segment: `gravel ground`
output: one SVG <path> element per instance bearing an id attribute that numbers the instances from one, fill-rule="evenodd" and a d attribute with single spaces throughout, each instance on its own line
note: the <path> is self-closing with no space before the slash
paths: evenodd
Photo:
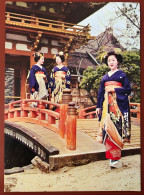
<path id="1" fill-rule="evenodd" d="M 38 168 L 28 169 L 21 173 L 17 173 L 9 175 L 4 175 L 4 192 L 34 192 L 65 191 L 141 191 L 141 168 L 140 155 L 134 155 L 130 156 L 122 157 L 122 161 L 123 167 L 118 169 L 111 169 L 109 166 L 109 160 L 97 161 L 85 165 L 74 167 L 64 167 L 56 171 L 52 171 L 49 173 L 45 173 L 41 172 Z"/>

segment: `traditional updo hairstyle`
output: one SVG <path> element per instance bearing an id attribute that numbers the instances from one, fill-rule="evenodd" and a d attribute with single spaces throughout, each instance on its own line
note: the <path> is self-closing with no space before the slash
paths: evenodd
<path id="1" fill-rule="evenodd" d="M 109 56 L 114 55 L 119 63 L 122 63 L 122 59 L 123 61 L 122 56 L 121 54 L 117 54 L 113 51 L 109 51 L 111 52 L 108 52 L 104 59 L 106 64 L 107 65 L 108 65 L 107 61 Z"/>
<path id="2" fill-rule="evenodd" d="M 56 54 L 57 57 L 58 55 L 63 63 L 65 60 L 64 54 L 61 50 L 58 54 Z"/>
<path id="3" fill-rule="evenodd" d="M 43 55 L 43 53 L 37 52 L 33 54 L 34 58 L 34 61 L 36 62 L 40 61 L 39 60 Z"/>

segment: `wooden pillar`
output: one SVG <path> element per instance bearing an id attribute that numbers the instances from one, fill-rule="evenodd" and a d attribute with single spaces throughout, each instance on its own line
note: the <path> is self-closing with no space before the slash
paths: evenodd
<path id="1" fill-rule="evenodd" d="M 36 62 L 34 60 L 34 56 L 32 55 L 36 52 L 35 51 L 31 51 L 30 60 L 30 70 L 32 67 Z"/>
<path id="2" fill-rule="evenodd" d="M 25 99 L 26 97 L 26 87 L 25 86 L 27 74 L 26 73 L 26 69 L 23 65 L 21 68 L 21 99 Z"/>
<path id="3" fill-rule="evenodd" d="M 66 137 L 67 149 L 71 150 L 75 150 L 76 148 L 76 111 L 75 104 L 74 102 L 70 102 L 67 110 L 66 128 Z"/>

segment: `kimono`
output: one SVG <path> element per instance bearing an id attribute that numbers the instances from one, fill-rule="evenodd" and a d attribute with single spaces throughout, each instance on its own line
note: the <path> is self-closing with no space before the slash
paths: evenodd
<path id="1" fill-rule="evenodd" d="M 108 73 L 102 77 L 97 99 L 97 108 L 101 108 L 102 110 L 102 114 L 100 117 L 100 125 L 101 131 L 102 141 L 105 145 L 106 149 L 106 158 L 114 160 L 119 160 L 121 157 L 121 150 L 123 147 L 125 139 L 130 139 L 130 130 L 131 132 L 130 121 L 129 103 L 128 96 L 129 96 L 131 92 L 131 88 L 129 82 L 129 81 L 125 74 L 122 70 L 117 70 L 113 75 L 109 76 Z M 105 91 L 105 87 L 109 87 L 110 86 L 114 86 L 115 90 L 116 91 L 107 92 Z"/>
<path id="2" fill-rule="evenodd" d="M 36 65 L 33 65 L 33 66 L 30 71 L 29 80 L 30 89 L 33 88 L 35 88 L 35 92 L 33 93 L 31 90 L 31 99 L 43 99 L 48 96 L 48 85 L 45 81 L 45 75 L 47 79 L 48 80 L 46 71 L 44 67 L 42 67 L 42 68 Z"/>
<path id="3" fill-rule="evenodd" d="M 70 88 L 70 85 L 71 77 L 69 69 L 65 66 L 61 67 L 63 68 L 58 68 L 57 66 L 53 68 L 50 76 L 50 80 L 51 96 L 51 101 L 57 103 L 61 103 L 62 99 L 63 90 L 66 88 Z"/>

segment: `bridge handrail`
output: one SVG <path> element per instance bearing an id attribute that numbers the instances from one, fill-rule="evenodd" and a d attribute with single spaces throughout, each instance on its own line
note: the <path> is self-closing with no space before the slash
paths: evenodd
<path id="1" fill-rule="evenodd" d="M 59 104 L 49 101 L 43 100 L 27 99 L 23 99 L 21 100 L 15 101 L 5 105 L 5 111 L 4 115 L 6 121 L 17 122 L 15 121 L 22 122 L 28 122 L 40 125 L 49 129 L 59 134 L 62 138 L 66 138 L 67 144 L 67 148 L 71 150 L 72 148 L 72 150 L 76 149 L 76 111 L 75 104 L 74 102 Z M 37 102 L 38 103 L 36 107 L 33 107 L 28 104 L 33 102 Z M 52 106 L 57 109 L 56 110 L 52 110 L 51 106 Z M 46 107 L 46 105 L 49 105 L 49 107 Z M 15 107 L 16 104 L 20 104 L 18 105 Z M 56 122 L 57 119 L 57 124 Z"/>
<path id="2" fill-rule="evenodd" d="M 31 99 L 22 99 L 24 100 L 19 100 L 12 102 L 8 103 L 10 104 L 5 104 L 5 108 L 11 107 L 15 105 L 15 104 L 30 103 L 34 102 L 38 103 L 42 103 L 47 105 L 51 105 L 56 107 L 59 108 L 60 106 L 61 105 L 50 101 L 43 100 Z"/>
<path id="3" fill-rule="evenodd" d="M 59 125 L 58 127 L 54 127 L 51 125 L 56 123 L 56 119 L 59 119 L 61 113 L 51 110 L 45 107 L 47 105 L 49 105 L 56 108 L 60 108 L 61 106 L 61 105 L 56 103 L 44 100 L 28 99 L 24 99 L 22 100 L 18 100 L 5 105 L 5 120 L 18 121 L 22 121 L 35 123 L 39 124 L 38 123 L 48 127 L 58 133 L 61 127 L 61 123 L 59 121 Z M 38 103 L 38 105 L 37 107 L 33 107 L 28 103 L 33 103 L 34 102 Z"/>
<path id="4" fill-rule="evenodd" d="M 92 106 L 84 109 L 80 109 L 79 111 L 78 118 L 80 119 L 84 119 L 89 118 L 89 119 L 98 117 L 96 115 L 96 114 L 95 110 L 94 109 L 97 109 L 96 108 L 96 106 Z M 136 118 L 139 119 L 140 119 L 140 103 L 136 103 L 130 102 L 130 112 L 132 117 L 133 113 L 136 113 Z M 132 106 L 135 106 L 135 108 L 132 108 Z M 94 111 L 91 111 L 93 110 L 94 110 Z"/>

